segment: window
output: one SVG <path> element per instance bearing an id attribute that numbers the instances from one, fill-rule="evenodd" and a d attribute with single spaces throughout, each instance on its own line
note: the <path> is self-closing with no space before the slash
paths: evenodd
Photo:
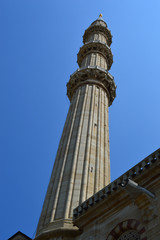
<path id="1" fill-rule="evenodd" d="M 107 237 L 107 239 L 106 240 L 116 239 L 117 240 L 138 240 L 143 239 L 147 240 L 148 239 L 146 233 L 145 227 L 138 221 L 135 219 L 128 219 L 122 222 L 121 222 L 114 227 Z"/>
<path id="2" fill-rule="evenodd" d="M 140 236 L 137 231 L 131 230 L 125 232 L 117 239 L 120 240 L 140 240 Z"/>

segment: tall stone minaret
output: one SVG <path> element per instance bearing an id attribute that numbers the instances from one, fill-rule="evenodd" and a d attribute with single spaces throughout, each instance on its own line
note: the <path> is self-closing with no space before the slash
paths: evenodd
<path id="1" fill-rule="evenodd" d="M 67 233 L 71 237 L 76 235 L 77 228 L 72 226 L 72 219 L 73 209 L 92 195 L 107 185 L 110 181 L 110 164 L 109 141 L 108 112 L 108 108 L 112 103 L 116 94 L 115 92 L 116 88 L 113 77 L 108 73 L 113 61 L 112 53 L 110 47 L 112 40 L 111 34 L 106 25 L 101 14 L 98 19 L 91 24 L 89 28 L 85 31 L 83 38 L 84 45 L 81 47 L 77 56 L 77 61 L 80 68 L 72 74 L 67 85 L 67 94 L 71 103 L 63 131 L 56 157 L 50 181 L 37 228 L 36 239 L 56 239 L 57 236 L 68 236 Z"/>

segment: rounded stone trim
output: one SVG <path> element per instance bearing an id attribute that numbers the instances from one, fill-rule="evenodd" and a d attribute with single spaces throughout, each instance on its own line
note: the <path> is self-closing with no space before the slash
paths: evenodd
<path id="1" fill-rule="evenodd" d="M 108 45 L 110 46 L 112 42 L 112 36 L 110 30 L 106 27 L 99 25 L 100 26 L 96 25 L 92 25 L 94 26 L 90 26 L 87 30 L 86 28 L 84 35 L 83 36 L 83 42 L 85 45 L 86 41 L 91 34 L 95 33 L 100 32 L 104 34 L 106 36 Z"/>
<path id="2" fill-rule="evenodd" d="M 81 234 L 82 233 L 81 230 L 72 228 L 68 228 L 62 227 L 58 229 L 55 229 L 48 231 L 45 232 L 45 231 L 40 234 L 33 239 L 36 240 L 48 240 L 60 237 L 73 237 L 71 238 L 75 237 L 74 238 Z"/>
<path id="3" fill-rule="evenodd" d="M 67 84 L 67 95 L 70 101 L 72 101 L 71 100 L 76 89 L 80 86 L 86 84 L 94 84 L 104 88 L 104 89 L 107 93 L 109 101 L 109 106 L 111 105 L 113 101 L 116 96 L 116 86 L 114 80 L 114 79 L 109 73 L 104 70 L 97 68 L 83 68 L 85 69 L 80 69 L 75 72 L 75 73 L 71 75 L 69 82 Z"/>
<path id="4" fill-rule="evenodd" d="M 127 237 L 127 234 L 132 233 L 138 236 L 140 240 L 147 240 L 146 231 L 144 226 L 138 221 L 134 219 L 129 219 L 127 220 L 122 222 L 117 225 L 110 233 L 107 237 L 106 240 L 121 240 L 121 237 L 124 238 L 125 232 Z"/>
<path id="5" fill-rule="evenodd" d="M 99 41 L 91 41 L 93 42 L 88 42 L 83 45 L 80 49 L 77 55 L 77 62 L 80 67 L 81 67 L 81 64 L 85 56 L 90 53 L 98 53 L 102 54 L 105 59 L 106 59 L 108 67 L 108 71 L 110 69 L 113 62 L 113 56 L 111 50 L 108 46 L 108 45 Z"/>

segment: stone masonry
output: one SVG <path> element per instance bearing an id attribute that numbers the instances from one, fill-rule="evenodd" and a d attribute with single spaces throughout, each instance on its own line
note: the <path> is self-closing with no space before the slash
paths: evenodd
<path id="1" fill-rule="evenodd" d="M 37 229 L 36 239 L 42 239 L 42 236 L 54 236 L 58 234 L 59 229 L 66 231 L 71 231 L 74 236 L 79 229 L 72 224 L 73 209 L 104 187 L 110 183 L 110 164 L 109 141 L 108 116 L 108 108 L 112 103 L 115 97 L 115 93 L 116 87 L 113 78 L 108 72 L 113 62 L 113 58 L 110 46 L 112 39 L 111 34 L 101 15 L 85 32 L 83 38 L 84 45 L 81 47 L 77 56 L 77 61 L 80 67 L 75 73 L 71 75 L 70 79 L 67 85 L 67 94 L 71 102 L 67 117 L 60 142 L 51 177 L 41 214 Z"/>
<path id="2" fill-rule="evenodd" d="M 110 183 L 109 131 L 108 126 L 108 108 L 112 103 L 116 95 L 116 88 L 113 77 L 108 73 L 113 61 L 112 53 L 110 47 L 112 40 L 111 34 L 101 16 L 91 24 L 84 34 L 83 39 L 84 45 L 80 48 L 77 58 L 79 69 L 71 75 L 67 87 L 67 95 L 71 102 L 69 110 L 63 131 L 53 169 L 47 192 L 38 225 L 35 240 L 123 240 L 160 240 L 160 149 L 156 150 L 117 179 Z M 9 239 L 16 240 L 28 240 L 31 239 L 19 231 Z"/>

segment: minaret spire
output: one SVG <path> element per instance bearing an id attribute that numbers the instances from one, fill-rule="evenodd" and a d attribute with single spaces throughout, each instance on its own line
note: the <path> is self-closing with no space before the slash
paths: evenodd
<path id="1" fill-rule="evenodd" d="M 69 236 L 76 236 L 77 228 L 72 226 L 72 221 L 73 209 L 88 198 L 105 186 L 110 182 L 110 167 L 109 144 L 108 113 L 108 108 L 112 103 L 116 95 L 115 91 L 116 87 L 112 76 L 108 72 L 113 62 L 113 58 L 110 46 L 112 41 L 112 37 L 107 25 L 102 18 L 102 13 L 99 18 L 91 24 L 84 34 L 83 39 L 84 44 L 80 49 L 77 55 L 77 62 L 80 68 L 70 76 L 70 80 L 67 84 L 67 94 L 71 103 L 59 145 L 50 181 L 44 203 L 36 234 L 36 239 L 45 239 L 44 236 L 48 236 L 52 237 L 66 235 L 69 230 L 73 233 Z"/>

